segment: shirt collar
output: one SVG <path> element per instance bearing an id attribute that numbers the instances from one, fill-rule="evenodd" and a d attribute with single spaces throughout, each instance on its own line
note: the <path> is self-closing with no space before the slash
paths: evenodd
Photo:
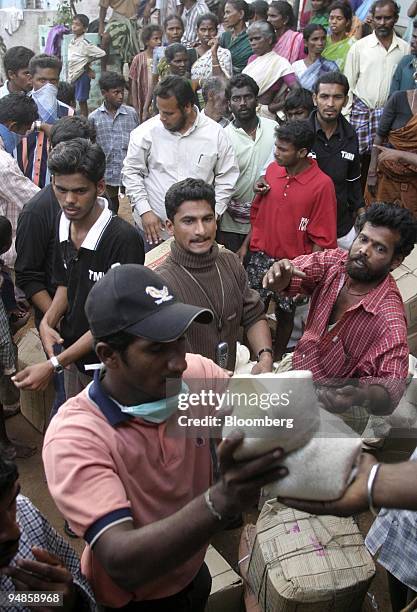
<path id="1" fill-rule="evenodd" d="M 373 32 L 373 33 L 369 35 L 370 40 L 369 41 L 370 46 L 375 47 L 379 45 L 383 47 L 382 43 L 380 42 L 376 36 L 375 32 Z M 394 30 L 393 35 L 392 42 L 390 46 L 387 51 L 388 52 L 399 46 L 399 40 Z"/>
<path id="2" fill-rule="evenodd" d="M 317 111 L 313 111 L 314 128 L 316 133 L 320 132 L 324 136 L 325 140 L 328 140 L 326 135 L 317 117 Z M 335 132 L 333 133 L 331 138 L 333 138 L 333 136 L 338 136 L 340 139 L 342 136 L 342 131 L 343 129 L 341 120 L 341 116 L 339 115 L 337 122 L 337 126 Z"/>
<path id="3" fill-rule="evenodd" d="M 109 208 L 106 199 L 101 197 L 97 198 L 102 209 L 102 212 L 87 234 L 81 246 L 81 248 L 87 249 L 92 251 L 96 250 L 103 233 L 111 219 L 113 215 Z M 66 218 L 64 213 L 62 211 L 59 223 L 59 242 L 62 243 L 70 240 L 70 231 L 71 221 Z"/>
<path id="4" fill-rule="evenodd" d="M 101 370 L 95 370 L 93 382 L 88 386 L 87 391 L 89 398 L 103 414 L 111 425 L 114 427 L 133 418 L 128 413 L 124 413 L 116 403 L 104 390 L 100 380 Z"/>
<path id="5" fill-rule="evenodd" d="M 120 114 L 127 114 L 127 109 L 126 109 L 124 104 L 122 104 L 117 110 L 114 116 L 114 118 L 118 116 Z M 112 116 L 111 115 L 105 106 L 105 105 L 104 101 L 98 108 L 99 111 L 104 112 L 110 116 Z"/>
<path id="6" fill-rule="evenodd" d="M 304 170 L 300 173 L 296 175 L 292 175 L 289 177 L 284 167 L 279 167 L 282 172 L 280 174 L 280 178 L 285 178 L 285 179 L 289 178 L 294 179 L 300 183 L 300 184 L 305 185 L 311 181 L 310 174 L 313 168 L 317 168 L 317 163 L 314 159 L 308 158 L 307 159 L 309 163 L 309 167 Z"/>

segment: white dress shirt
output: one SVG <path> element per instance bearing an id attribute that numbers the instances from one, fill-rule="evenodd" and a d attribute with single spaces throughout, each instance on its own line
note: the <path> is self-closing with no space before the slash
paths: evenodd
<path id="1" fill-rule="evenodd" d="M 392 77 L 399 62 L 409 51 L 409 45 L 394 33 L 392 42 L 388 50 L 383 46 L 374 33 L 354 43 L 350 49 L 347 56 L 344 72 L 350 84 L 350 106 L 354 94 L 360 99 L 371 109 L 382 108 L 385 104 L 388 98 Z M 350 112 L 348 107 L 343 114 Z"/>
<path id="2" fill-rule="evenodd" d="M 219 216 L 225 211 L 232 195 L 239 175 L 239 169 L 233 148 L 222 127 L 206 116 L 199 113 L 195 106 L 196 120 L 185 134 L 171 132 L 164 127 L 158 115 L 148 120 L 131 132 L 130 140 L 122 171 L 122 181 L 131 202 L 135 222 L 142 228 L 140 215 L 152 210 L 164 222 L 166 221 L 165 194 L 171 185 L 186 178 L 197 178 L 214 185 L 216 194 L 216 212 Z"/>

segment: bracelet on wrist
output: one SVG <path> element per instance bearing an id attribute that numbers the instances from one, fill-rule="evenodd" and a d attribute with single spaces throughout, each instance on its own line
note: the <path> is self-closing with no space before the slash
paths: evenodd
<path id="1" fill-rule="evenodd" d="M 221 65 L 218 63 L 212 63 L 212 67 L 218 67 Z"/>
<path id="2" fill-rule="evenodd" d="M 204 499 L 207 506 L 207 507 L 214 518 L 215 517 L 218 521 L 222 521 L 223 519 L 222 515 L 216 510 L 213 503 L 211 499 L 210 493 L 211 489 L 207 489 L 207 490 L 204 495 Z"/>
<path id="3" fill-rule="evenodd" d="M 372 495 L 374 482 L 381 464 L 378 463 L 373 465 L 370 471 L 368 478 L 367 485 L 367 489 L 368 505 L 371 512 L 377 518 L 379 511 L 374 506 L 373 499 Z"/>
<path id="4" fill-rule="evenodd" d="M 269 353 L 273 358 L 273 352 L 272 348 L 268 347 L 266 347 L 261 349 L 260 349 L 258 353 L 257 352 L 256 360 L 259 362 L 261 355 L 265 353 Z"/>

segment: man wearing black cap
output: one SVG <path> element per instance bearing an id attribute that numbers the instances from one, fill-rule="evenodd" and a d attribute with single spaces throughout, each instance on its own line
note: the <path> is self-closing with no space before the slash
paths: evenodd
<path id="1" fill-rule="evenodd" d="M 190 389 L 223 389 L 228 375 L 211 361 L 199 355 L 185 353 L 185 334 L 190 325 L 208 324 L 213 314 L 207 309 L 178 302 L 165 282 L 154 272 L 139 265 L 124 265 L 112 269 L 91 290 L 86 303 L 86 311 L 97 354 L 105 368 L 96 372 L 93 383 L 75 398 L 70 399 L 52 420 L 45 437 L 43 457 L 48 486 L 57 505 L 77 534 L 85 539 L 87 544 L 82 557 L 82 571 L 91 583 L 98 603 L 106 610 L 115 609 L 154 612 L 203 612 L 212 582 L 203 558 L 211 536 L 224 529 L 231 517 L 257 502 L 260 487 L 287 474 L 279 465 L 282 453 L 276 450 L 250 461 L 236 463 L 232 455 L 243 440 L 239 435 L 223 440 L 218 449 L 222 478 L 211 487 L 210 446 L 205 434 L 193 437 L 187 431 L 172 433 L 179 422 L 179 400 Z M 195 410 L 200 417 L 204 415 L 203 402 Z"/>
<path id="2" fill-rule="evenodd" d="M 105 189 L 104 175 L 105 167 L 105 155 L 100 147 L 83 138 L 75 139 L 57 144 L 49 155 L 48 166 L 53 177 L 52 181 L 54 192 L 62 210 L 58 222 L 58 246 L 55 253 L 53 276 L 57 283 L 56 293 L 40 324 L 40 334 L 46 352 L 50 359 L 46 362 L 25 368 L 13 378 L 18 387 L 38 390 L 46 387 L 54 372 L 64 374 L 66 398 L 76 395 L 92 380 L 84 366 L 97 362 L 92 346 L 92 340 L 84 310 L 85 302 L 92 287 L 112 266 L 127 263 L 144 263 L 143 241 L 131 224 L 112 214 L 103 196 Z M 53 346 L 62 343 L 65 349 L 58 357 L 54 356 Z M 60 322 L 60 332 L 56 328 Z"/>

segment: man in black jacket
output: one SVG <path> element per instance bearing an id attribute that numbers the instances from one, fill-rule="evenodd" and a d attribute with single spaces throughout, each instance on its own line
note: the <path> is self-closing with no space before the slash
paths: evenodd
<path id="1" fill-rule="evenodd" d="M 313 98 L 316 108 L 310 116 L 311 125 L 315 132 L 315 140 L 312 151 L 321 170 L 327 174 L 333 181 L 336 193 L 337 203 L 337 235 L 339 247 L 348 250 L 356 235 L 354 228 L 355 219 L 362 211 L 364 204 L 361 182 L 361 171 L 359 154 L 358 139 L 355 131 L 342 115 L 342 109 L 346 103 L 349 90 L 349 84 L 345 76 L 338 72 L 331 72 L 325 74 L 316 81 Z"/>

